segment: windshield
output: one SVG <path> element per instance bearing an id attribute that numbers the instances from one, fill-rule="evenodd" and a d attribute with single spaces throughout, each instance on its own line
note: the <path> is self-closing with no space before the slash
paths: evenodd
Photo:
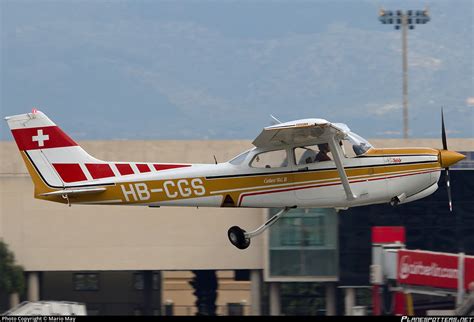
<path id="1" fill-rule="evenodd" d="M 250 149 L 238 155 L 229 161 L 228 162 L 234 165 L 239 165 L 244 161 L 251 150 L 252 149 Z"/>
<path id="2" fill-rule="evenodd" d="M 363 154 L 373 146 L 366 140 L 360 136 L 353 132 L 349 132 L 347 135 L 347 139 L 349 140 L 352 145 L 352 148 L 355 154 L 358 156 Z"/>

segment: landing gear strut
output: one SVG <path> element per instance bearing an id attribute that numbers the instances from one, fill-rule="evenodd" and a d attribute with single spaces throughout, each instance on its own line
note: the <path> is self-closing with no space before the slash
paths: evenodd
<path id="1" fill-rule="evenodd" d="M 262 225 L 253 231 L 247 232 L 241 228 L 237 226 L 232 226 L 228 231 L 228 237 L 231 243 L 236 247 L 240 249 L 244 249 L 248 248 L 250 244 L 251 238 L 258 236 L 262 233 L 273 224 L 281 217 L 286 214 L 289 210 L 297 207 L 295 206 L 293 207 L 286 207 L 281 210 Z"/>

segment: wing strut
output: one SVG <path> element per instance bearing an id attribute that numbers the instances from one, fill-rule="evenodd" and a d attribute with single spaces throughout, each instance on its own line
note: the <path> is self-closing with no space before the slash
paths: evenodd
<path id="1" fill-rule="evenodd" d="M 341 181 L 347 197 L 347 200 L 352 200 L 356 199 L 356 197 L 352 192 L 344 167 L 342 163 L 342 160 L 339 147 L 334 135 L 333 134 L 330 138 L 329 142 L 328 142 L 339 174 Z"/>

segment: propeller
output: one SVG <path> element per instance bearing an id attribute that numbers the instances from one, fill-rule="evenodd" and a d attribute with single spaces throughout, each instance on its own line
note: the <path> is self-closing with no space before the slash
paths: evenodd
<path id="1" fill-rule="evenodd" d="M 452 203 L 452 199 L 450 183 L 449 166 L 445 168 L 445 179 L 447 188 L 449 207 L 451 213 L 453 210 Z M 441 112 L 442 130 L 442 138 L 443 150 L 448 150 L 446 133 L 445 129 L 444 118 L 443 108 L 441 108 Z"/>

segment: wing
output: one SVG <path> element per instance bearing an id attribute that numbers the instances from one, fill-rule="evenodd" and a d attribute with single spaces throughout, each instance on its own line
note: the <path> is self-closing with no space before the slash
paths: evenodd
<path id="1" fill-rule="evenodd" d="M 270 148 L 274 147 L 276 148 L 288 145 L 312 145 L 322 143 L 327 143 L 331 138 L 342 139 L 350 130 L 345 124 L 339 123 L 331 123 L 324 119 L 303 119 L 279 124 L 267 127 L 266 126 L 253 142 L 256 147 Z"/>
<path id="2" fill-rule="evenodd" d="M 342 139 L 351 131 L 346 124 L 340 123 L 331 123 L 324 119 L 304 119 L 278 124 L 264 128 L 260 135 L 252 142 L 256 147 L 271 148 L 283 148 L 289 145 L 312 145 L 322 143 L 329 143 L 340 178 L 348 200 L 352 200 L 357 198 L 351 190 L 347 175 L 345 171 L 338 141 Z"/>

